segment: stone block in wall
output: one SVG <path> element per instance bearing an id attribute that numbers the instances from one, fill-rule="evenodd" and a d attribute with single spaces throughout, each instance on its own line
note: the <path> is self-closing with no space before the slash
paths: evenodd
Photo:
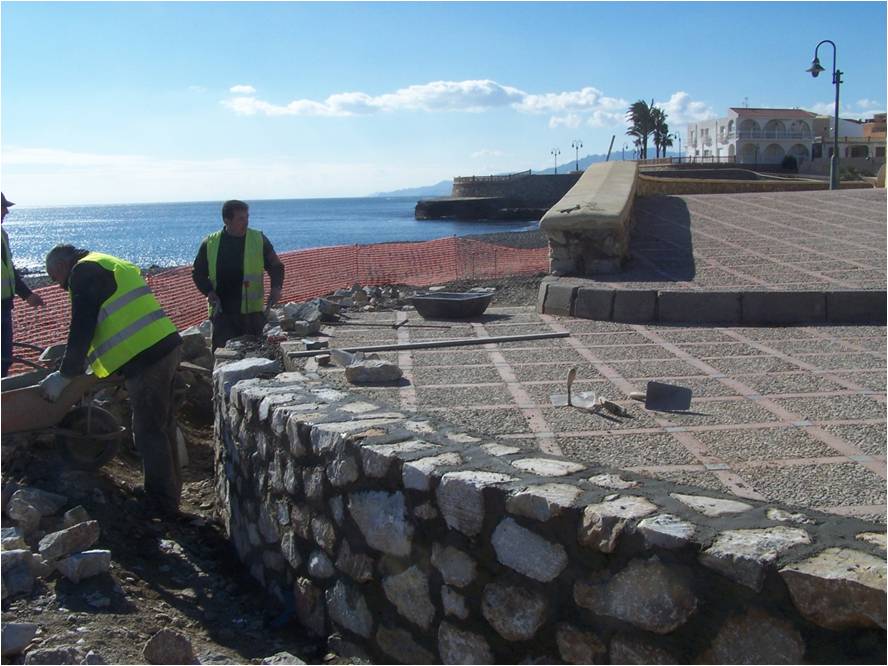
<path id="1" fill-rule="evenodd" d="M 461 629 L 447 622 L 441 622 L 438 631 L 438 649 L 443 664 L 494 664 L 493 654 L 487 641 L 484 637 L 474 632 Z"/>
<path id="2" fill-rule="evenodd" d="M 572 506 L 575 501 L 582 493 L 582 489 L 574 485 L 552 483 L 535 486 L 531 486 L 510 496 L 507 501 L 506 508 L 511 513 L 542 522 L 547 521 L 560 514 L 566 509 Z"/>
<path id="3" fill-rule="evenodd" d="M 719 533 L 711 546 L 700 554 L 701 563 L 738 582 L 757 591 L 761 589 L 767 567 L 773 564 L 779 556 L 795 547 L 811 543 L 810 537 L 804 529 L 779 526 L 765 529 L 750 529 L 726 530 Z"/>
<path id="4" fill-rule="evenodd" d="M 401 557 L 408 556 L 411 551 L 413 532 L 413 525 L 408 521 L 404 496 L 401 492 L 391 493 L 383 491 L 365 491 L 349 494 L 347 504 L 349 512 L 370 547 L 389 554 Z"/>
<path id="5" fill-rule="evenodd" d="M 428 576 L 418 566 L 414 565 L 398 574 L 386 577 L 382 581 L 382 586 L 386 596 L 390 602 L 394 604 L 401 616 L 425 630 L 429 629 L 436 613 L 430 597 Z"/>
<path id="6" fill-rule="evenodd" d="M 742 324 L 749 326 L 782 325 L 813 323 L 821 323 L 826 321 L 826 295 L 822 292 L 752 292 L 748 291 L 743 293 L 742 302 Z"/>
<path id="7" fill-rule="evenodd" d="M 308 559 L 308 571 L 312 578 L 322 580 L 332 577 L 335 573 L 334 567 L 330 559 L 323 551 L 315 550 L 310 555 Z"/>
<path id="8" fill-rule="evenodd" d="M 343 454 L 335 457 L 326 467 L 327 478 L 332 486 L 339 488 L 346 486 L 355 481 L 359 478 L 359 474 L 358 465 L 354 457 L 350 455 Z"/>
<path id="9" fill-rule="evenodd" d="M 648 560 L 634 560 L 624 569 L 612 577 L 604 580 L 579 580 L 574 587 L 574 597 L 576 604 L 597 614 L 628 622 L 647 631 L 666 635 L 686 623 L 697 607 L 697 598 L 690 584 L 689 575 L 686 569 L 662 564 L 655 555 Z"/>
<path id="10" fill-rule="evenodd" d="M 323 590 L 308 579 L 300 577 L 296 579 L 293 586 L 294 596 L 294 605 L 296 616 L 301 624 L 307 627 L 317 635 L 326 636 L 326 624 L 325 598 Z"/>
<path id="11" fill-rule="evenodd" d="M 574 301 L 574 307 L 573 316 L 581 318 L 603 321 L 611 321 L 613 314 L 613 305 L 615 290 L 611 289 L 601 289 L 579 288 Z"/>
<path id="12" fill-rule="evenodd" d="M 798 631 L 789 622 L 756 608 L 748 610 L 741 615 L 735 615 L 729 618 L 720 626 L 707 651 L 703 654 L 702 663 L 719 664 L 741 663 L 752 664 L 804 664 L 805 643 Z"/>
<path id="13" fill-rule="evenodd" d="M 687 658 L 640 636 L 636 632 L 632 634 L 617 634 L 611 640 L 609 650 L 609 659 L 611 664 L 633 664 L 668 665 L 689 663 Z"/>
<path id="14" fill-rule="evenodd" d="M 612 321 L 622 323 L 648 323 L 656 321 L 657 314 L 657 292 L 652 290 L 617 290 L 614 297 Z"/>
<path id="15" fill-rule="evenodd" d="M 618 495 L 607 499 L 603 502 L 585 507 L 581 524 L 578 530 L 578 541 L 583 545 L 605 553 L 613 552 L 616 548 L 619 538 L 626 529 L 630 521 L 647 516 L 657 511 L 657 506 L 644 497 L 627 495 Z"/>
<path id="16" fill-rule="evenodd" d="M 657 547 L 667 549 L 674 549 L 684 547 L 690 543 L 696 532 L 695 525 L 670 514 L 661 514 L 641 520 L 635 529 L 643 536 L 648 547 Z"/>
<path id="17" fill-rule="evenodd" d="M 396 662 L 403 664 L 433 664 L 438 663 L 435 655 L 419 645 L 408 631 L 398 628 L 392 628 L 381 624 L 376 634 L 376 642 L 380 649 L 388 655 L 394 658 Z"/>
<path id="18" fill-rule="evenodd" d="M 336 559 L 335 567 L 358 582 L 366 582 L 372 580 L 374 576 L 373 571 L 374 562 L 373 558 L 365 554 L 354 552 L 347 540 L 343 539 L 340 546 L 339 553 Z"/>
<path id="19" fill-rule="evenodd" d="M 500 563 L 528 577 L 541 582 L 548 582 L 553 580 L 566 568 L 568 559 L 564 547 L 560 544 L 550 542 L 536 533 L 521 526 L 511 518 L 505 518 L 494 530 L 491 541 Z"/>
<path id="20" fill-rule="evenodd" d="M 280 364 L 276 361 L 264 358 L 247 358 L 222 365 L 216 367 L 213 372 L 213 379 L 222 394 L 228 396 L 232 386 L 241 380 L 255 378 L 261 375 L 274 375 L 281 371 Z"/>
<path id="21" fill-rule="evenodd" d="M 822 627 L 834 630 L 850 628 L 876 626 L 886 629 L 886 564 L 884 556 L 880 558 L 856 550 L 832 547 L 804 560 L 782 568 L 780 574 L 786 583 L 795 606 L 806 619 Z"/>
<path id="22" fill-rule="evenodd" d="M 590 631 L 582 630 L 570 624 L 561 623 L 556 630 L 556 641 L 561 659 L 565 662 L 571 664 L 591 664 L 602 663 L 604 657 L 607 653 L 607 647 L 596 634 Z M 615 664 L 624 662 L 611 662 Z"/>
<path id="23" fill-rule="evenodd" d="M 293 570 L 298 570 L 303 561 L 295 535 L 291 530 L 285 530 L 281 539 L 281 552 L 284 557 Z"/>
<path id="24" fill-rule="evenodd" d="M 331 620 L 340 626 L 366 639 L 372 635 L 373 627 L 373 619 L 366 602 L 358 588 L 340 579 L 325 592 L 327 612 Z"/>
<path id="25" fill-rule="evenodd" d="M 468 618 L 469 612 L 465 602 L 465 597 L 457 592 L 451 587 L 444 585 L 441 589 L 441 598 L 444 614 L 464 620 Z"/>
<path id="26" fill-rule="evenodd" d="M 398 454 L 408 454 L 423 451 L 432 451 L 440 446 L 436 444 L 419 440 L 409 440 L 396 443 L 362 446 L 360 450 L 360 455 L 364 474 L 372 478 L 383 478 L 387 473 L 392 463 L 398 458 Z"/>
<path id="27" fill-rule="evenodd" d="M 836 324 L 871 324 L 884 326 L 886 322 L 886 301 L 888 297 L 885 291 L 826 291 L 826 317 L 828 322 Z"/>
<path id="28" fill-rule="evenodd" d="M 440 455 L 423 458 L 413 461 L 405 462 L 402 468 L 402 480 L 405 488 L 428 492 L 431 487 L 432 477 L 437 468 L 460 465 L 463 461 L 462 457 L 456 452 L 449 452 Z"/>
<path id="29" fill-rule="evenodd" d="M 543 595 L 531 589 L 508 584 L 491 583 L 485 586 L 482 597 L 482 614 L 499 635 L 510 641 L 522 641 L 532 639 L 546 620 L 548 611 L 548 603 Z"/>
<path id="30" fill-rule="evenodd" d="M 486 487 L 511 481 L 514 477 L 498 473 L 479 471 L 467 471 L 465 472 L 451 472 L 444 475 L 441 480 L 436 492 L 438 505 L 449 527 L 469 536 L 475 536 L 481 531 L 485 515 L 483 492 Z"/>
<path id="31" fill-rule="evenodd" d="M 397 415 L 375 418 L 368 418 L 351 421 L 326 423 L 316 425 L 312 427 L 310 436 L 312 449 L 315 454 L 320 455 L 333 452 L 336 447 L 350 437 L 360 437 L 362 432 L 371 430 L 403 421 L 404 417 L 401 413 Z"/>
<path id="32" fill-rule="evenodd" d="M 336 529 L 332 522 L 328 519 L 322 516 L 316 516 L 311 519 L 311 529 L 314 542 L 324 550 L 327 554 L 332 555 L 334 552 L 337 538 Z"/>
<path id="33" fill-rule="evenodd" d="M 476 578 L 477 568 L 475 560 L 464 552 L 452 546 L 444 546 L 436 542 L 432 548 L 431 562 L 440 572 L 446 584 L 463 587 L 468 585 Z"/>
<path id="34" fill-rule="evenodd" d="M 658 318 L 661 323 L 680 323 L 684 322 L 701 323 L 709 323 L 727 325 L 738 325 L 741 321 L 741 292 L 666 291 L 660 291 L 658 297 Z"/>

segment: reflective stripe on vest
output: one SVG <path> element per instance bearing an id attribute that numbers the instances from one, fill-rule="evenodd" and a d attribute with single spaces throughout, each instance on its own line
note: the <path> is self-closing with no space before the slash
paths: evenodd
<path id="1" fill-rule="evenodd" d="M 256 230 L 248 229 L 246 233 L 244 250 L 243 271 L 243 281 L 241 295 L 241 313 L 263 312 L 264 302 L 264 289 L 263 282 L 264 262 L 262 232 Z M 217 266 L 219 250 L 223 231 L 219 231 L 209 235 L 206 240 L 209 279 L 215 291 L 217 287 Z"/>
<path id="2" fill-rule="evenodd" d="M 15 277 L 10 249 L 6 232 L 2 229 L 2 299 L 4 300 L 13 296 L 15 292 Z"/>
<path id="3" fill-rule="evenodd" d="M 130 360 L 177 330 L 165 313 L 145 282 L 138 267 L 118 258 L 93 251 L 77 262 L 93 261 L 113 273 L 116 286 L 115 292 L 101 304 L 95 331 L 87 353 L 87 360 L 95 375 L 100 378 L 109 376 Z"/>

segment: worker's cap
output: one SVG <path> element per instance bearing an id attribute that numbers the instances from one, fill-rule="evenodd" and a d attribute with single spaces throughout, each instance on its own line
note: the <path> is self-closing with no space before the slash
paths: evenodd
<path id="1" fill-rule="evenodd" d="M 2 207 L 7 208 L 15 205 L 15 203 L 7 200 L 4 194 L 0 193 L 0 197 L 2 197 Z"/>

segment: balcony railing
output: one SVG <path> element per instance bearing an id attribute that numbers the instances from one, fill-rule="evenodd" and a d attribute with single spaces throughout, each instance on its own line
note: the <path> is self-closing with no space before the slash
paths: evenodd
<path id="1" fill-rule="evenodd" d="M 783 139 L 788 140 L 813 140 L 814 136 L 811 132 L 774 131 L 762 130 L 741 130 L 736 133 L 736 139 L 774 139 L 779 140 Z M 733 133 L 728 135 L 733 138 Z"/>

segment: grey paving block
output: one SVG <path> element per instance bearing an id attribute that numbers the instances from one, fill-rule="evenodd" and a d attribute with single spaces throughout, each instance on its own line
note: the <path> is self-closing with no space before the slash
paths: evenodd
<path id="1" fill-rule="evenodd" d="M 575 296 L 578 289 L 576 286 L 553 281 L 548 284 L 543 304 L 542 312 L 553 315 L 568 316 L 572 315 L 572 307 Z"/>
<path id="2" fill-rule="evenodd" d="M 612 319 L 614 295 L 615 291 L 612 289 L 598 289 L 580 288 L 577 293 L 574 308 L 574 316 L 589 319 L 607 321 Z"/>
<path id="3" fill-rule="evenodd" d="M 886 325 L 886 291 L 880 291 L 839 291 L 827 292 L 827 300 L 826 304 L 827 320 L 831 323 L 870 323 Z"/>
<path id="4" fill-rule="evenodd" d="M 822 322 L 826 321 L 826 295 L 822 292 L 793 292 L 776 291 L 772 292 L 744 292 L 742 296 L 742 325 L 760 326 L 765 325 L 787 325 Z"/>
<path id="5" fill-rule="evenodd" d="M 613 311 L 613 321 L 627 323 L 648 323 L 656 320 L 657 298 L 657 292 L 652 290 L 619 290 L 615 292 Z"/>
<path id="6" fill-rule="evenodd" d="M 659 304 L 659 321 L 666 323 L 700 323 L 739 324 L 741 320 L 741 305 L 739 292 L 694 292 L 660 291 L 658 296 Z"/>

